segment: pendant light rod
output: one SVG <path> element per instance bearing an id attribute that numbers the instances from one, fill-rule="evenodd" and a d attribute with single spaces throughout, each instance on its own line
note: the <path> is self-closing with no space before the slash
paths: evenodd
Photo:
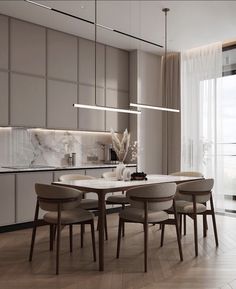
<path id="1" fill-rule="evenodd" d="M 179 110 L 178 109 L 174 109 L 170 108 L 162 107 L 151 105 L 144 104 L 138 103 L 139 104 L 134 103 L 130 103 L 130 105 L 131 107 L 144 108 L 163 111 L 175 112 L 179 112 Z"/>
<path id="2" fill-rule="evenodd" d="M 96 19 L 95 22 L 94 22 L 78 16 L 53 8 L 45 5 L 43 5 L 34 1 L 28 0 L 23 0 L 26 2 L 52 11 L 60 14 L 74 18 L 85 22 L 90 24 L 95 25 Z M 163 45 L 158 44 L 154 42 L 135 36 L 131 34 L 126 33 L 116 29 L 97 23 L 97 26 L 104 29 L 115 32 L 116 33 L 132 38 L 149 44 L 162 48 L 163 48 Z"/>
<path id="3" fill-rule="evenodd" d="M 122 109 L 118 108 L 104 106 L 94 105 L 78 104 L 74 104 L 72 105 L 76 108 L 82 108 L 96 110 L 108 111 L 117 112 L 123 113 L 136 114 L 136 115 L 141 114 L 141 111 L 135 110 Z"/>

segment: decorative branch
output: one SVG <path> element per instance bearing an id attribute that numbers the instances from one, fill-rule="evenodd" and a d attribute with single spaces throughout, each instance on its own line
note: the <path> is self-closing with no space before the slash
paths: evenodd
<path id="1" fill-rule="evenodd" d="M 121 142 L 120 140 L 115 133 L 113 129 L 111 129 L 112 142 L 114 151 L 116 152 L 117 157 L 120 162 L 123 162 L 125 159 L 127 155 L 129 147 L 130 141 L 130 134 L 129 134 L 127 129 L 126 128 L 123 134 L 123 138 L 122 136 Z"/>

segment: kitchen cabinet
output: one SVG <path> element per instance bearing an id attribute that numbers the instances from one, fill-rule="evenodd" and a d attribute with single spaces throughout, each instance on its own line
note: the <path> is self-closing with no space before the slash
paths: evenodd
<path id="1" fill-rule="evenodd" d="M 111 128 L 118 132 L 122 132 L 127 128 L 128 130 L 129 126 L 129 115 L 126 113 L 108 112 L 107 110 L 106 115 L 106 131 L 110 131 Z M 128 109 L 129 107 L 129 97 L 128 93 L 115 90 L 107 89 L 106 92 L 106 106 L 120 108 L 124 108 Z"/>
<path id="2" fill-rule="evenodd" d="M 85 175 L 85 170 L 64 170 L 60 171 L 55 171 L 54 174 L 54 181 L 59 181 L 59 177 L 63 175 L 74 174 Z"/>
<path id="3" fill-rule="evenodd" d="M 16 222 L 18 223 L 30 221 L 33 221 L 34 217 L 36 202 L 35 183 L 51 184 L 53 180 L 53 172 L 31 172 L 29 173 L 20 173 L 16 174 Z M 40 216 L 42 216 L 42 212 L 40 209 Z"/>
<path id="4" fill-rule="evenodd" d="M 80 130 L 101 131 L 105 131 L 105 111 L 92 110 L 86 109 L 79 109 L 79 114 L 78 127 Z M 79 85 L 79 103 L 82 104 L 95 105 L 95 89 L 93 86 L 83 85 Z M 98 88 L 97 86 L 97 93 L 96 100 L 97 98 L 96 104 L 99 105 L 104 106 L 105 104 L 105 92 L 103 88 Z"/>
<path id="5" fill-rule="evenodd" d="M 77 129 L 77 109 L 73 107 L 73 103 L 77 103 L 77 85 L 72 83 L 60 81 L 52 80 L 48 80 L 48 84 L 47 88 L 48 92 L 47 97 L 47 128 L 64 129 Z"/>
<path id="6" fill-rule="evenodd" d="M 9 36 L 8 29 L 8 17 L 1 15 L 0 16 L 0 37 L 1 41 L 0 50 L 0 69 L 8 69 L 8 34 Z"/>
<path id="7" fill-rule="evenodd" d="M 5 175 L 0 175 L 0 226 L 8 225 L 11 224 L 15 223 L 15 175 L 13 174 L 3 174 Z"/>
<path id="8" fill-rule="evenodd" d="M 81 38 L 79 38 L 79 83 L 82 84 L 95 85 L 95 43 L 92 41 Z M 96 67 L 97 65 L 96 85 L 99 87 L 105 87 L 105 46 L 101 44 L 97 43 L 97 47 L 96 49 L 97 57 L 96 55 L 97 60 Z"/>
<path id="9" fill-rule="evenodd" d="M 106 46 L 106 87 L 110 89 L 120 90 L 129 92 L 129 55 L 128 51 L 122 50 L 117 48 Z"/>
<path id="10" fill-rule="evenodd" d="M 77 82 L 77 38 L 68 34 L 49 29 L 47 32 L 47 74 L 49 78 L 55 78 L 67 80 Z"/>
<path id="11" fill-rule="evenodd" d="M 8 99 L 8 74 L 9 73 L 0 71 L 0 109 L 0 125 L 4 126 L 8 126 L 9 116 L 8 110 L 9 112 Z"/>
<path id="12" fill-rule="evenodd" d="M 10 33 L 11 37 L 10 55 L 11 59 L 11 70 L 14 71 L 27 73 L 36 75 L 45 76 L 46 72 L 46 29 L 40 26 L 30 23 L 11 18 L 11 23 L 10 27 L 11 29 Z"/>
<path id="13" fill-rule="evenodd" d="M 45 127 L 46 119 L 46 90 L 45 79 L 38 77 L 23 75 L 15 73 L 11 73 L 11 81 L 10 104 L 10 125 L 13 126 L 39 127 Z"/>

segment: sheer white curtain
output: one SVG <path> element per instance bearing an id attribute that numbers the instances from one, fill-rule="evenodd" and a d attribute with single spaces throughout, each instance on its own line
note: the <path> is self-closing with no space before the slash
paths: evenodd
<path id="1" fill-rule="evenodd" d="M 224 208 L 223 196 L 223 192 L 221 188 L 220 169 L 222 167 L 217 165 L 219 153 L 219 149 L 217 143 L 220 143 L 221 135 L 221 120 L 217 111 L 220 109 L 221 93 L 222 61 L 222 43 L 216 43 L 214 44 L 186 51 L 181 54 L 181 144 L 181 170 L 194 170 L 202 172 L 207 177 L 213 177 L 215 181 L 214 191 L 217 209 L 220 210 Z"/>

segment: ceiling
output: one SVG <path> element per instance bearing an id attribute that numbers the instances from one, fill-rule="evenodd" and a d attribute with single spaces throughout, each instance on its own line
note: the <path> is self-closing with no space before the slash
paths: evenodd
<path id="1" fill-rule="evenodd" d="M 134 1 L 122 0 L 118 1 L 98 0 L 97 5 L 97 23 L 108 26 L 162 45 L 164 45 L 164 15 L 161 9 L 167 7 L 171 9 L 168 15 L 168 51 L 181 51 L 219 41 L 228 41 L 236 39 L 236 1 Z M 27 3 L 22 0 L 13 1 L 9 1 L 0 0 L 0 13 L 25 20 L 79 36 L 93 40 L 94 38 L 94 25 L 88 24 L 79 20 L 71 18 L 31 4 Z M 97 41 L 117 47 L 130 50 L 135 49 L 139 49 L 159 54 L 163 54 L 165 50 L 128 37 L 119 35 L 111 31 L 98 28 Z M 32 0 L 37 2 L 80 17 L 94 21 L 94 1 L 90 0 L 84 1 L 42 1 Z"/>

